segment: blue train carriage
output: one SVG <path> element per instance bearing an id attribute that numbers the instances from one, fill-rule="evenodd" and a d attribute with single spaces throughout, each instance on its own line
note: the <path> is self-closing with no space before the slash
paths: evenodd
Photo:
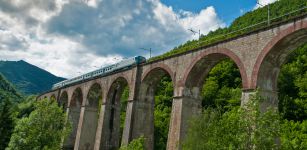
<path id="1" fill-rule="evenodd" d="M 63 82 L 58 82 L 60 83 L 53 84 L 52 89 L 56 89 L 60 87 L 61 87 L 62 83 Z"/>
<path id="2" fill-rule="evenodd" d="M 118 69 L 127 68 L 136 64 L 138 64 L 142 63 L 146 61 L 146 58 L 141 56 L 135 56 L 135 57 L 123 60 L 116 64 L 116 69 Z"/>
<path id="3" fill-rule="evenodd" d="M 144 62 L 146 62 L 146 58 L 141 56 L 135 56 L 135 57 L 123 60 L 118 63 L 112 65 L 99 69 L 93 71 L 82 75 L 77 77 L 72 78 L 55 84 L 53 85 L 52 89 L 56 89 L 62 87 L 66 85 L 69 85 L 83 80 L 92 78 L 96 76 L 102 75 L 113 71 L 125 68 L 128 68 L 136 64 L 140 64 Z"/>
<path id="4" fill-rule="evenodd" d="M 93 73 L 92 72 L 88 72 L 90 73 L 87 73 L 83 75 L 82 76 L 83 79 L 87 79 L 91 78 Z"/>
<path id="5" fill-rule="evenodd" d="M 135 56 L 134 59 L 136 63 L 136 64 L 140 64 L 146 62 L 146 58 L 142 56 Z"/>

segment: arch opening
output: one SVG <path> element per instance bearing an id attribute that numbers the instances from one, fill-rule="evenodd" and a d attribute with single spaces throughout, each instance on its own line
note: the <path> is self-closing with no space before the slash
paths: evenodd
<path id="1" fill-rule="evenodd" d="M 62 93 L 58 102 L 58 104 L 63 110 L 65 113 L 67 106 L 68 108 L 68 95 L 66 91 L 62 92 Z"/>
<path id="2" fill-rule="evenodd" d="M 83 98 L 83 96 L 81 88 L 76 88 L 78 89 L 75 89 L 72 95 L 70 102 L 68 118 L 71 123 L 72 127 L 72 131 L 70 135 L 68 137 L 64 143 L 65 143 L 63 147 L 65 148 L 63 149 L 70 149 L 68 150 L 74 149 L 74 147 L 76 136 L 78 126 L 80 115 Z"/>
<path id="3" fill-rule="evenodd" d="M 140 91 L 138 106 L 138 116 L 143 122 L 138 122 L 139 128 L 145 139 L 145 145 L 146 149 L 166 149 L 169 131 L 170 120 L 171 114 L 172 106 L 174 91 L 174 87 L 171 75 L 173 75 L 163 68 L 155 68 L 146 75 L 141 84 Z"/>
<path id="4" fill-rule="evenodd" d="M 55 101 L 56 101 L 56 97 L 55 94 L 53 94 L 50 96 L 50 100 Z"/>
<path id="5" fill-rule="evenodd" d="M 307 31 L 307 27 L 285 34 L 281 32 L 282 36 L 278 36 L 269 43 L 265 48 L 260 56 L 257 60 L 257 63 L 254 69 L 254 74 L 256 81 L 254 81 L 254 86 L 260 89 L 261 95 L 265 100 L 261 106 L 263 109 L 269 107 L 277 107 L 285 119 L 293 120 L 298 121 L 302 120 L 307 119 L 307 114 L 304 113 L 302 108 L 303 104 L 301 95 L 299 94 L 300 86 L 300 82 L 304 82 L 304 78 L 306 70 L 304 65 L 307 60 L 304 55 L 306 55 Z M 299 105 L 298 102 L 302 102 Z"/>
<path id="6" fill-rule="evenodd" d="M 266 90 L 277 91 L 277 78 L 280 71 L 280 67 L 285 63 L 292 52 L 297 48 L 307 42 L 307 29 L 301 29 L 281 39 L 272 46 L 262 59 L 261 61 L 259 57 L 260 63 L 261 63 L 257 73 L 257 87 L 262 88 L 260 89 Z"/>
<path id="7" fill-rule="evenodd" d="M 127 103 L 129 95 L 129 88 L 128 83 L 126 79 L 122 77 L 119 77 L 114 81 L 109 89 L 106 99 L 106 114 L 104 119 L 106 122 L 102 134 L 102 138 L 101 147 L 104 149 L 117 149 L 120 147 L 126 115 L 126 111 Z"/>
<path id="8" fill-rule="evenodd" d="M 94 83 L 90 88 L 87 94 L 87 97 L 85 105 L 85 109 L 84 114 L 82 127 L 80 141 L 80 148 L 83 149 L 94 149 L 95 140 L 98 123 L 99 115 L 99 104 L 103 103 L 102 102 L 103 95 L 102 94 L 102 90 L 101 86 L 97 83 Z"/>
<path id="9" fill-rule="evenodd" d="M 285 64 L 281 66 L 280 71 L 277 82 L 278 90 L 278 109 L 283 118 L 288 120 L 297 121 L 302 121 L 307 120 L 306 104 L 307 104 L 307 66 L 307 42 L 305 44 L 299 47 L 292 52 L 289 56 Z"/>
<path id="10" fill-rule="evenodd" d="M 241 102 L 241 97 L 243 84 L 242 73 L 246 73 L 243 69 L 238 67 L 238 63 L 234 59 L 227 55 L 222 53 L 213 53 L 204 56 L 197 61 L 193 66 L 188 75 L 186 79 L 185 85 L 186 85 L 185 89 L 184 96 L 190 97 L 198 101 L 201 101 L 202 107 L 205 109 L 209 107 L 214 108 L 220 108 L 224 112 L 236 106 L 240 106 Z"/>

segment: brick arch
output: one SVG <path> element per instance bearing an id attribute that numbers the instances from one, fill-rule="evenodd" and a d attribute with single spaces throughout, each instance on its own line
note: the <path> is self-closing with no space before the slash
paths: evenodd
<path id="1" fill-rule="evenodd" d="M 226 48 L 222 48 L 216 47 L 218 48 L 213 48 L 206 50 L 197 56 L 192 62 L 189 66 L 187 70 L 184 75 L 183 79 L 180 83 L 180 86 L 186 86 L 188 78 L 196 64 L 202 60 L 203 59 L 207 57 L 209 58 L 211 56 L 216 55 L 220 55 L 216 57 L 219 57 L 229 58 L 233 61 L 234 61 L 238 68 L 239 68 L 241 77 L 242 79 L 242 85 L 243 89 L 247 89 L 249 86 L 249 84 L 247 76 L 245 67 L 243 63 L 239 57 L 233 52 L 230 50 Z M 217 61 L 214 65 L 219 62 Z"/>
<path id="2" fill-rule="evenodd" d="M 257 85 L 260 69 L 261 71 L 261 66 L 262 66 L 265 60 L 265 59 L 275 47 L 279 45 L 281 41 L 294 34 L 303 30 L 306 30 L 307 28 L 307 21 L 302 21 L 300 22 L 296 22 L 291 26 L 281 31 L 266 45 L 258 56 L 256 60 L 256 62 L 253 68 L 252 76 L 251 81 L 251 87 L 249 87 L 253 89 L 257 88 L 258 85 Z M 279 71 L 277 71 L 274 76 L 275 76 L 276 80 L 278 77 Z M 281 65 L 283 64 L 278 64 Z M 273 85 L 276 86 L 278 85 Z M 282 63 L 284 63 L 283 61 Z"/>
<path id="3" fill-rule="evenodd" d="M 104 94 L 103 89 L 101 84 L 97 82 L 93 82 L 85 92 L 86 96 L 86 100 L 84 100 L 85 102 L 84 106 L 94 107 L 98 107 L 98 102 L 90 102 L 89 99 L 89 95 L 92 90 L 96 90 L 92 88 L 98 88 L 99 92 L 102 98 L 104 95 L 103 96 L 103 92 Z"/>
<path id="4" fill-rule="evenodd" d="M 86 88 L 86 90 L 84 90 L 85 97 L 83 106 L 85 106 L 84 109 L 84 116 L 82 122 L 82 126 L 80 136 L 79 149 L 94 149 L 95 139 L 98 125 L 99 115 L 99 105 L 102 100 L 103 96 L 102 85 L 98 82 L 91 82 L 89 88 Z"/>
<path id="5" fill-rule="evenodd" d="M 60 98 L 63 94 L 67 94 L 68 100 L 70 96 L 69 97 L 69 92 L 66 90 L 60 90 L 62 91 L 58 94 L 61 94 L 59 96 Z"/>
<path id="6" fill-rule="evenodd" d="M 68 107 L 69 96 L 67 91 L 62 91 L 59 96 L 58 102 L 59 106 L 61 106 L 64 110 L 64 108 Z"/>
<path id="7" fill-rule="evenodd" d="M 125 76 L 120 76 L 116 78 L 111 82 L 111 83 L 107 90 L 105 96 L 106 94 L 106 100 L 108 100 L 112 98 L 112 94 L 114 93 L 114 89 L 115 90 L 117 85 L 123 86 L 119 89 L 120 94 L 121 93 L 122 93 L 124 89 L 123 88 L 127 85 L 130 91 L 131 87 L 131 85 L 129 85 L 129 83 L 127 79 L 128 78 L 123 77 Z M 121 94 L 117 95 L 120 96 L 121 96 Z M 115 98 L 119 98 L 121 97 L 117 97 Z M 105 103 L 107 103 L 106 101 Z M 130 96 L 130 93 L 129 94 Z"/>
<path id="8" fill-rule="evenodd" d="M 168 76 L 169 74 L 173 82 L 174 85 L 175 83 L 175 75 L 171 68 L 167 65 L 165 64 L 159 63 L 157 64 L 153 64 L 153 67 L 149 68 L 151 69 L 146 70 L 142 77 L 141 81 L 143 82 L 148 75 L 153 71 L 157 69 L 161 69 L 165 71 L 166 73 L 167 71 Z"/>
<path id="9" fill-rule="evenodd" d="M 146 70 L 142 76 L 137 100 L 141 104 L 141 108 L 136 110 L 136 114 L 138 115 L 138 118 L 143 118 L 140 120 L 135 120 L 134 124 L 133 122 L 134 128 L 139 129 L 139 133 L 136 134 L 135 137 L 138 137 L 142 135 L 146 139 L 144 143 L 145 149 L 154 149 L 154 120 L 155 114 L 154 116 L 155 102 L 155 92 L 159 83 L 164 75 L 168 75 L 170 76 L 172 81 L 173 87 L 175 87 L 175 73 L 166 64 L 160 63 L 158 64 L 152 64 L 149 69 Z"/>
<path id="10" fill-rule="evenodd" d="M 71 96 L 68 103 L 69 105 L 68 104 L 69 109 L 68 118 L 71 123 L 72 127 L 72 130 L 70 134 L 67 139 L 66 138 L 63 145 L 63 149 L 73 149 L 75 144 L 75 142 L 77 135 L 78 125 L 80 120 L 80 116 L 83 99 L 83 92 L 81 87 L 76 87 L 70 90 L 72 90 Z"/>
<path id="11" fill-rule="evenodd" d="M 123 104 L 121 100 L 125 87 L 128 86 L 129 90 L 129 97 L 131 94 L 131 89 L 132 87 L 129 81 L 126 76 L 120 75 L 119 76 L 115 76 L 110 83 L 112 83 L 108 86 L 105 96 L 106 94 L 105 103 L 105 112 L 104 119 L 106 123 L 107 125 L 108 123 L 108 128 L 102 131 L 101 134 L 100 148 L 103 149 L 118 149 L 121 143 L 120 135 L 122 134 L 120 129 L 120 121 L 121 109 Z"/>
<path id="12" fill-rule="evenodd" d="M 77 107 L 75 106 L 80 107 L 81 107 L 83 103 L 84 99 L 83 101 L 83 94 L 84 94 L 81 87 L 76 87 L 73 91 L 70 99 L 69 106 L 70 107 Z M 77 103 L 76 101 L 72 101 L 74 100 L 74 96 L 76 96 L 81 97 L 81 101 L 80 101 Z M 79 93 L 74 93 L 76 92 L 81 92 Z M 75 95 L 77 94 L 82 94 L 80 95 Z"/>
<path id="13" fill-rule="evenodd" d="M 113 77 L 110 83 L 112 83 L 107 87 L 106 92 L 106 96 L 108 96 L 108 94 L 111 89 L 113 84 L 118 81 L 122 81 L 126 82 L 129 89 L 132 89 L 133 88 L 132 84 L 126 75 L 120 75 L 116 76 L 114 79 Z"/>
<path id="14" fill-rule="evenodd" d="M 56 100 L 56 95 L 54 94 L 52 94 L 49 99 L 52 100 Z"/>

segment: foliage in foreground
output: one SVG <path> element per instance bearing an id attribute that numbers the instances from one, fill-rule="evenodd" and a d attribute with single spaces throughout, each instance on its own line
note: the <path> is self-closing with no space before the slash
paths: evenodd
<path id="1" fill-rule="evenodd" d="M 173 84 L 170 76 L 163 76 L 161 80 L 157 87 L 156 94 L 155 92 L 154 121 L 154 149 L 161 150 L 162 150 L 166 149 L 167 143 L 168 134 L 170 121 L 172 105 L 173 93 Z"/>
<path id="2" fill-rule="evenodd" d="M 5 98 L 0 105 L 0 140 L 0 149 L 2 150 L 6 148 L 8 143 L 9 143 L 11 135 L 13 131 L 14 127 L 14 123 L 12 115 L 12 111 L 11 107 L 13 106 L 12 102 L 8 99 L 10 98 Z"/>
<path id="3" fill-rule="evenodd" d="M 0 73 L 0 150 L 2 150 L 6 148 L 8 144 L 15 125 L 15 116 L 17 113 L 16 109 L 17 109 L 16 105 L 17 103 L 22 101 L 23 100 L 23 96 L 19 94 L 19 93 L 12 84 L 8 82 L 4 76 Z"/>
<path id="4" fill-rule="evenodd" d="M 139 137 L 141 138 L 135 139 L 132 141 L 126 146 L 124 146 L 120 147 L 120 150 L 143 150 L 145 149 L 144 145 L 144 141 L 145 141 L 144 137 Z"/>
<path id="5" fill-rule="evenodd" d="M 57 104 L 56 102 L 45 99 L 35 103 L 35 110 L 31 112 L 31 113 L 28 117 L 24 117 L 18 121 L 13 133 L 7 150 L 57 150 L 61 148 L 62 137 L 67 137 L 70 131 L 69 123 L 65 125 L 65 121 L 66 115 L 63 111 Z"/>
<path id="6" fill-rule="evenodd" d="M 223 113 L 215 109 L 211 109 L 209 108 L 204 111 L 202 116 L 193 120 L 186 140 L 183 145 L 183 148 L 188 150 L 225 149 L 307 149 L 307 121 L 298 122 L 282 120 L 276 110 L 270 109 L 263 113 L 261 113 L 259 107 L 260 99 L 258 95 L 255 95 L 245 107 L 239 108 L 234 108 L 227 112 Z"/>

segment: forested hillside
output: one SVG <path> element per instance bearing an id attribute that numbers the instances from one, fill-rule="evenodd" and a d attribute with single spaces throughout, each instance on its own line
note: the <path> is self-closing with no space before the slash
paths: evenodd
<path id="1" fill-rule="evenodd" d="M 53 84 L 58 82 L 64 80 L 64 78 L 54 76 L 54 75 L 40 68 L 30 64 L 22 60 L 18 61 L 0 61 L 0 73 L 2 73 L 7 79 L 9 81 L 21 92 L 27 94 L 36 94 L 40 93 L 44 91 L 50 90 Z"/>
<path id="2" fill-rule="evenodd" d="M 13 87 L 11 83 L 8 82 L 5 78 L 5 77 L 0 74 L 0 138 L 0 150 L 4 149 L 7 145 L 10 139 L 10 137 L 13 131 L 14 125 L 14 119 L 13 115 L 18 113 L 17 111 L 15 112 L 14 110 L 18 110 L 16 106 L 19 102 L 23 101 L 23 96 L 19 94 L 19 92 Z"/>
<path id="3" fill-rule="evenodd" d="M 8 98 L 14 100 L 15 102 L 19 102 L 18 101 L 21 97 L 21 96 L 13 86 L 13 85 L 6 80 L 4 76 L 0 74 L 0 103 L 6 98 Z"/>

